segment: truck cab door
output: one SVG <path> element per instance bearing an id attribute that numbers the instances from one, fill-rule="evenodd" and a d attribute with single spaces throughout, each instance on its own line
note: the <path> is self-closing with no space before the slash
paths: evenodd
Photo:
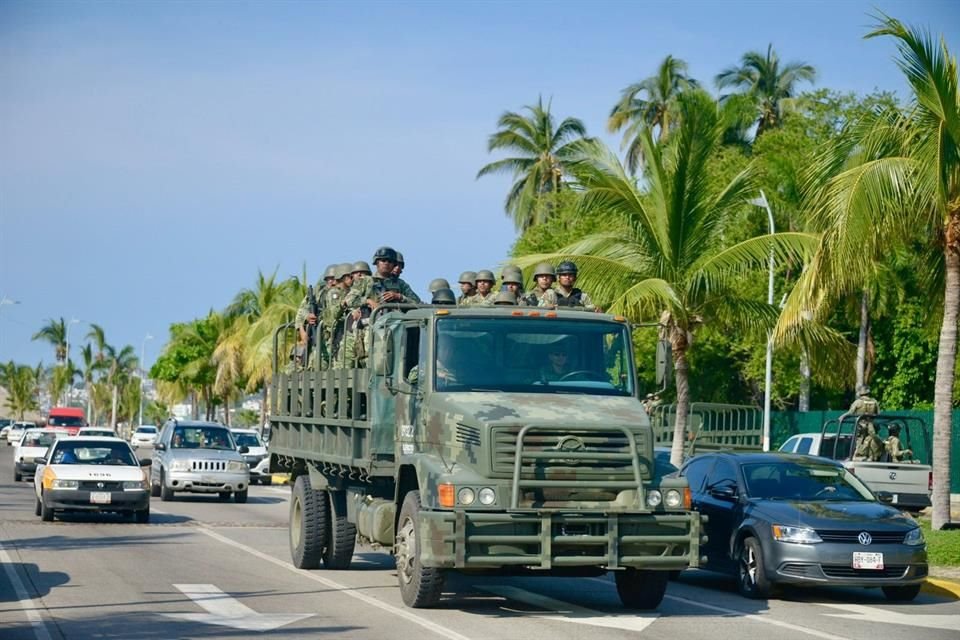
<path id="1" fill-rule="evenodd" d="M 409 455 L 415 451 L 419 424 L 422 420 L 421 409 L 423 390 L 427 388 L 429 369 L 426 358 L 423 354 L 427 346 L 422 324 L 418 321 L 403 323 L 399 348 L 395 350 L 395 358 L 394 371 L 396 372 L 395 383 L 398 390 L 396 410 L 398 451 L 399 455 Z"/>

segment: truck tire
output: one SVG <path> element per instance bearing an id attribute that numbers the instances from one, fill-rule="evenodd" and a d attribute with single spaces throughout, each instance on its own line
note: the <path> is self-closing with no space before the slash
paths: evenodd
<path id="1" fill-rule="evenodd" d="M 396 534 L 395 555 L 398 579 L 402 598 L 405 604 L 413 608 L 427 608 L 436 605 L 441 598 L 445 575 L 442 569 L 422 566 L 420 562 L 420 544 L 418 534 L 419 515 L 422 507 L 419 491 L 412 491 L 406 494 L 402 505 Z"/>
<path id="2" fill-rule="evenodd" d="M 658 570 L 641 570 L 628 568 L 624 570 L 614 572 L 617 591 L 622 603 L 626 608 L 641 610 L 652 610 L 657 608 L 663 599 L 666 589 L 670 572 Z"/>
<path id="3" fill-rule="evenodd" d="M 174 497 L 174 491 L 166 485 L 164 472 L 161 469 L 160 478 L 160 494 L 161 500 L 165 502 L 172 501 Z"/>
<path id="4" fill-rule="evenodd" d="M 329 529 L 326 544 L 322 554 L 323 564 L 326 569 L 339 570 L 349 569 L 354 551 L 356 539 L 356 525 L 347 521 L 346 513 L 345 492 L 341 491 L 330 492 L 326 491 L 329 510 L 328 517 Z"/>
<path id="5" fill-rule="evenodd" d="M 289 538 L 292 562 L 295 567 L 301 569 L 315 569 L 320 566 L 323 550 L 327 542 L 328 518 L 327 492 L 312 490 L 308 474 L 298 476 L 292 490 L 289 521 Z"/>
<path id="6" fill-rule="evenodd" d="M 22 480 L 22 474 L 18 471 L 15 468 L 14 475 L 14 482 L 21 482 Z"/>

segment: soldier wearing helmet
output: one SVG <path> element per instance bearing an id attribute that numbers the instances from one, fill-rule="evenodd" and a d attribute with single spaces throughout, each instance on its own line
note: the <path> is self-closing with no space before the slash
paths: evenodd
<path id="1" fill-rule="evenodd" d="M 496 297 L 493 304 L 496 305 L 508 305 L 513 306 L 517 305 L 517 297 L 512 291 L 504 290 L 497 293 Z"/>
<path id="2" fill-rule="evenodd" d="M 555 300 L 554 305 L 558 308 L 572 308 L 593 311 L 597 310 L 587 293 L 575 287 L 578 273 L 577 266 L 573 262 L 566 260 L 558 264 L 557 271 L 558 285 L 555 291 Z"/>
<path id="3" fill-rule="evenodd" d="M 402 253 L 396 250 L 397 259 L 392 273 L 394 277 L 399 278 L 404 270 L 405 266 L 404 258 Z"/>
<path id="4" fill-rule="evenodd" d="M 342 342 L 344 333 L 344 326 L 343 319 L 347 309 L 346 300 L 353 282 L 352 269 L 352 263 L 343 263 L 336 266 L 334 275 L 336 279 L 336 285 L 326 291 L 322 316 L 325 337 L 327 341 L 327 355 L 335 360 Z"/>
<path id="5" fill-rule="evenodd" d="M 466 300 L 471 297 L 476 293 L 476 272 L 470 271 L 466 271 L 460 274 L 458 282 L 460 286 L 461 294 L 457 299 L 457 304 L 462 305 L 466 304 Z"/>
<path id="6" fill-rule="evenodd" d="M 858 397 L 851 405 L 850 409 L 840 416 L 838 420 L 842 427 L 844 419 L 851 416 L 857 416 L 856 431 L 856 447 L 854 452 L 853 459 L 863 461 L 879 461 L 884 450 L 883 443 L 877 434 L 873 419 L 880 411 L 878 401 L 870 396 L 870 389 L 865 385 L 858 387 Z"/>
<path id="7" fill-rule="evenodd" d="M 430 283 L 428 287 L 429 292 L 432 294 L 441 289 L 451 289 L 449 282 L 444 278 L 434 278 Z"/>
<path id="8" fill-rule="evenodd" d="M 306 335 L 305 324 L 315 325 L 318 321 L 318 317 L 310 312 L 310 302 L 305 295 L 301 302 L 295 317 L 295 324 L 298 328 L 300 337 L 300 341 L 305 343 L 306 339 Z M 322 312 L 326 291 L 336 283 L 335 272 L 336 265 L 331 264 L 327 266 L 324 272 L 322 282 L 318 282 L 314 289 L 314 298 L 318 309 Z"/>
<path id="9" fill-rule="evenodd" d="M 354 283 L 366 276 L 366 277 L 370 277 L 372 274 L 371 268 L 367 262 L 362 260 L 355 262 L 352 266 L 352 274 L 354 279 Z"/>
<path id="10" fill-rule="evenodd" d="M 523 278 L 522 271 L 514 265 L 507 265 L 502 269 L 501 281 L 504 286 L 504 290 L 510 292 L 513 296 L 514 300 L 514 304 L 522 305 L 526 305 L 523 287 Z"/>
<path id="11" fill-rule="evenodd" d="M 448 287 L 445 288 L 439 288 L 432 292 L 432 296 L 431 305 L 456 305 L 456 299 L 452 290 Z"/>
<path id="12" fill-rule="evenodd" d="M 477 272 L 476 281 L 477 292 L 466 301 L 464 305 L 471 306 L 492 306 L 496 298 L 496 294 L 493 290 L 495 279 L 493 272 L 489 270 L 481 270 Z"/>
<path id="13" fill-rule="evenodd" d="M 526 303 L 530 306 L 552 306 L 555 302 L 556 297 L 552 287 L 556 277 L 556 272 L 554 266 L 548 263 L 541 263 L 536 266 L 534 271 L 535 283 L 535 287 L 526 297 Z M 547 300 L 545 304 L 540 304 L 544 301 L 544 297 Z"/>
<path id="14" fill-rule="evenodd" d="M 913 452 L 909 449 L 903 449 L 900 437 L 901 428 L 899 424 L 890 424 L 888 428 L 888 437 L 883 444 L 891 462 L 900 462 L 906 457 L 913 458 Z"/>

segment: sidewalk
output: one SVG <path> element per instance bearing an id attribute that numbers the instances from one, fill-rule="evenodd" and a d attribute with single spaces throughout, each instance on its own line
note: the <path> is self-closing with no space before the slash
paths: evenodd
<path id="1" fill-rule="evenodd" d="M 960 566 L 929 566 L 929 578 L 922 588 L 924 592 L 955 599 L 960 599 Z M 960 494 L 951 494 L 951 521 L 960 523 Z M 960 531 L 955 531 L 956 535 L 960 538 Z"/>

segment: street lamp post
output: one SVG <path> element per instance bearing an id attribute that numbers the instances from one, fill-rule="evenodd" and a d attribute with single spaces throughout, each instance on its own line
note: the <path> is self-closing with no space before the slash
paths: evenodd
<path id="1" fill-rule="evenodd" d="M 147 341 L 153 339 L 152 335 L 148 333 L 145 336 L 142 342 L 140 365 L 140 396 L 139 403 L 138 426 L 143 424 L 143 394 L 145 371 L 144 367 L 145 365 L 145 346 Z"/>
<path id="2" fill-rule="evenodd" d="M 73 318 L 66 324 L 65 333 L 65 364 L 69 361 L 70 357 L 69 354 L 70 350 L 69 335 L 71 325 L 76 324 L 80 322 L 80 319 Z"/>
<path id="3" fill-rule="evenodd" d="M 768 452 L 770 448 L 771 393 L 772 375 L 772 356 L 773 352 L 772 333 L 768 333 L 766 352 L 764 397 L 763 432 L 763 451 Z M 775 234 L 775 226 L 772 211 L 762 189 L 759 198 L 751 199 L 749 203 L 765 209 L 768 217 L 770 235 Z M 772 306 L 774 301 L 774 251 L 771 245 L 769 264 L 768 291 L 768 304 Z"/>

